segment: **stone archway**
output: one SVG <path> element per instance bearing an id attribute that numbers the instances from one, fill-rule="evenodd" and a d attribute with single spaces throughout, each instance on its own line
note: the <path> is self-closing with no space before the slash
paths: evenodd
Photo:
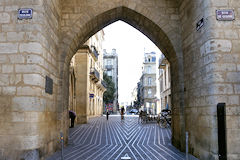
<path id="1" fill-rule="evenodd" d="M 180 31 L 178 26 L 178 21 L 174 20 L 175 24 L 166 24 L 158 25 L 151 20 L 147 17 L 129 8 L 124 6 L 120 6 L 103 12 L 96 16 L 91 17 L 86 15 L 82 16 L 89 19 L 86 23 L 81 23 L 82 17 L 78 17 L 73 24 L 73 26 L 68 30 L 64 30 L 62 37 L 64 37 L 61 42 L 61 47 L 59 59 L 61 83 L 60 90 L 61 94 L 62 93 L 61 97 L 69 97 L 66 95 L 68 87 L 68 77 L 67 79 L 69 68 L 68 70 L 69 63 L 72 57 L 83 43 L 94 34 L 106 26 L 118 20 L 121 20 L 131 25 L 137 29 L 145 35 L 156 44 L 165 55 L 168 59 L 171 64 L 172 74 L 174 80 L 174 84 L 172 80 L 173 110 L 174 114 L 173 123 L 173 143 L 177 146 L 182 149 L 184 148 L 184 135 L 185 131 L 184 114 L 183 77 L 183 62 L 180 39 Z M 63 107 L 67 105 L 67 98 L 62 98 L 58 105 L 66 116 L 66 109 L 68 109 Z M 64 122 L 62 121 L 60 125 L 62 129 L 66 132 L 66 128 L 64 129 Z M 172 25 L 177 25 L 174 27 L 170 26 Z M 161 28 L 165 28 L 165 31 Z"/>

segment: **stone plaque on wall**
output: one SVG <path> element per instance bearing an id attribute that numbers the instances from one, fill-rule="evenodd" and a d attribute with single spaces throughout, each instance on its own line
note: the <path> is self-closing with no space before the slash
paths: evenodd
<path id="1" fill-rule="evenodd" d="M 45 92 L 51 94 L 53 93 L 53 81 L 50 77 L 46 76 L 45 87 Z"/>

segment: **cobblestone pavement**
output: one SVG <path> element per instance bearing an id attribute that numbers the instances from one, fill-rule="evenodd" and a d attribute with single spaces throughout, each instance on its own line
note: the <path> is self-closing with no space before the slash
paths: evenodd
<path id="1" fill-rule="evenodd" d="M 80 125 L 70 130 L 69 142 L 69 146 L 64 149 L 64 160 L 119 160 L 123 157 L 131 157 L 131 160 L 185 160 L 185 154 L 179 151 L 173 146 L 171 144 L 171 130 L 166 128 L 160 128 L 156 123 L 144 124 L 138 123 L 138 117 L 127 116 L 123 121 L 120 120 L 120 116 L 111 116 L 107 122 L 105 117 L 93 118 L 89 120 L 89 123 L 87 124 Z M 60 152 L 57 152 L 52 156 L 47 160 L 61 160 L 60 156 Z M 196 158 L 190 157 L 191 160 Z"/>

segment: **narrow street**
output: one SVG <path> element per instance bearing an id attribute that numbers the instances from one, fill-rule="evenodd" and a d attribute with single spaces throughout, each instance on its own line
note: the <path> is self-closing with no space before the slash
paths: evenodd
<path id="1" fill-rule="evenodd" d="M 173 146 L 171 144 L 171 129 L 161 128 L 155 123 L 144 124 L 138 123 L 138 117 L 130 116 L 125 116 L 125 120 L 121 121 L 119 116 L 111 116 L 107 122 L 106 117 L 102 116 L 104 117 L 92 118 L 90 119 L 88 124 L 79 125 L 72 129 L 70 129 L 69 144 L 64 150 L 64 160 L 119 160 L 123 157 L 129 157 L 133 160 L 185 160 L 185 154 L 179 151 Z M 53 156 L 49 157 L 48 160 L 61 160 L 61 152 L 56 152 Z M 190 159 L 195 159 L 191 157 Z"/>

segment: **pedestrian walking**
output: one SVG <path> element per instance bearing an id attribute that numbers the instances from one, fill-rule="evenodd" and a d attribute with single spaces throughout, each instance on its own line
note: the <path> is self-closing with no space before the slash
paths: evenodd
<path id="1" fill-rule="evenodd" d="M 71 128 L 75 127 L 74 126 L 74 122 L 76 117 L 76 113 L 74 111 L 70 110 L 69 111 L 69 116 L 71 123 L 70 129 Z"/>
<path id="2" fill-rule="evenodd" d="M 142 112 L 142 109 L 139 113 L 138 124 L 140 120 L 142 123 L 142 120 L 143 110 Z"/>
<path id="3" fill-rule="evenodd" d="M 107 108 L 106 115 L 107 121 L 109 117 L 109 112 Z"/>
<path id="4" fill-rule="evenodd" d="M 125 119 L 124 118 L 124 110 L 125 110 L 123 106 L 121 109 L 121 120 Z"/>

